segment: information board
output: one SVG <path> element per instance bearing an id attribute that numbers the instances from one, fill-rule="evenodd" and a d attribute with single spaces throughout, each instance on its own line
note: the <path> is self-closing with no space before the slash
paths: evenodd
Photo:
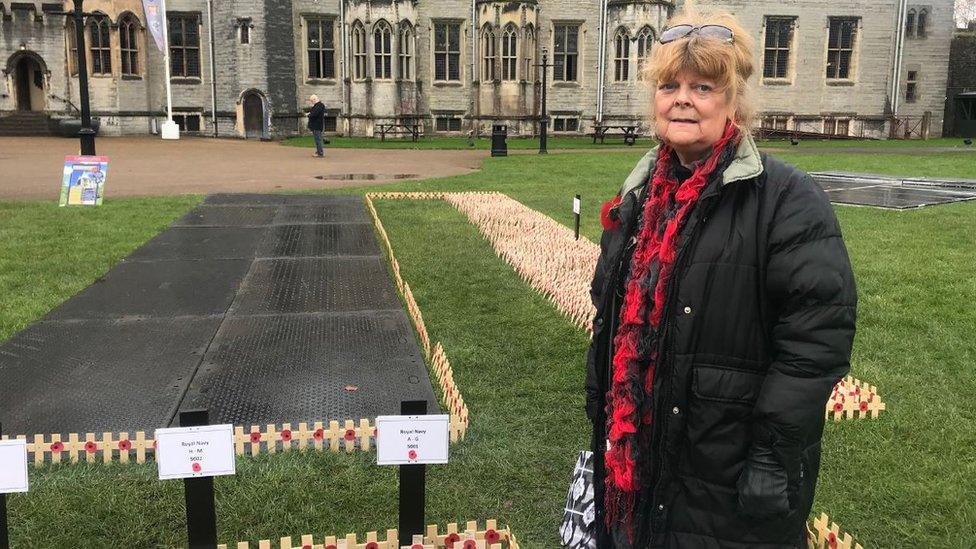
<path id="1" fill-rule="evenodd" d="M 0 494 L 15 493 L 28 492 L 28 457 L 26 440 L 17 439 L 0 441 Z"/>
<path id="2" fill-rule="evenodd" d="M 377 434 L 377 464 L 382 465 L 439 464 L 448 464 L 449 452 L 449 431 L 450 419 L 448 415 L 426 415 L 422 416 L 380 416 L 376 418 Z"/>
<path id="3" fill-rule="evenodd" d="M 158 465 L 160 480 L 221 476 L 236 474 L 236 457 L 234 446 L 233 425 L 227 425 L 210 425 L 206 426 L 157 429 L 155 433 L 156 447 L 156 461 Z"/>

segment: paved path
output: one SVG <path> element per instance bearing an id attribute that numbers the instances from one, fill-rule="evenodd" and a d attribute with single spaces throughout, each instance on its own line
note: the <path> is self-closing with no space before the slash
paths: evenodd
<path id="1" fill-rule="evenodd" d="M 760 144 L 760 150 L 771 153 L 782 152 L 818 154 L 834 153 L 839 154 L 922 154 L 945 153 L 976 153 L 976 147 L 930 147 L 896 146 L 852 147 L 832 147 L 801 143 L 798 147 L 764 147 Z"/>
<path id="2" fill-rule="evenodd" d="M 228 139 L 186 138 L 174 142 L 148 137 L 134 138 L 101 138 L 97 140 L 98 153 L 110 157 L 110 169 L 106 192 L 108 197 L 133 196 L 153 196 L 226 192 L 278 192 L 286 190 L 326 189 L 389 183 L 392 176 L 405 175 L 419 179 L 462 175 L 478 170 L 490 151 L 431 151 L 352 149 L 327 149 L 325 158 L 314 158 L 312 149 L 286 146 L 279 143 Z M 0 200 L 57 199 L 64 156 L 78 154 L 78 141 L 73 139 L 0 137 Z M 373 175 L 376 179 L 346 179 L 350 175 Z"/>
<path id="3" fill-rule="evenodd" d="M 213 422 L 243 425 L 366 418 L 399 413 L 401 400 L 427 400 L 430 411 L 439 409 L 413 329 L 401 305 L 361 197 L 308 195 L 215 195 L 183 217 L 89 287 L 0 346 L 0 413 L 7 433 L 40 434 L 147 430 L 170 424 L 180 409 L 207 407 Z"/>

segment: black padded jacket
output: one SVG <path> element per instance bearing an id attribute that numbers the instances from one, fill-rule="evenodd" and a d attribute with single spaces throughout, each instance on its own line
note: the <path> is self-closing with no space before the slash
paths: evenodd
<path id="1" fill-rule="evenodd" d="M 743 139 L 729 167 L 711 179 L 684 227 L 665 306 L 653 396 L 652 449 L 643 451 L 654 456 L 649 515 L 640 517 L 646 547 L 785 549 L 801 546 L 818 476 L 826 403 L 834 385 L 847 374 L 855 329 L 856 289 L 849 258 L 835 214 L 824 191 L 806 173 L 758 152 L 751 138 Z M 597 524 L 603 526 L 603 452 L 605 448 L 605 397 L 615 334 L 638 215 L 657 153 L 654 149 L 638 164 L 621 191 L 622 201 L 611 213 L 621 221 L 621 228 L 605 231 L 590 294 L 597 309 L 587 361 L 587 415 L 593 423 L 592 449 L 595 453 Z M 609 535 L 600 528 L 599 548 L 614 547 Z"/>

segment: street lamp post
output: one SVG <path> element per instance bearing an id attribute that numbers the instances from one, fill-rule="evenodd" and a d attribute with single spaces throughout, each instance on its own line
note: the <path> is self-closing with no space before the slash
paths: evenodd
<path id="1" fill-rule="evenodd" d="M 82 155 L 89 156 L 96 154 L 95 143 L 95 131 L 91 126 L 91 119 L 85 38 L 85 25 L 83 7 L 83 0 L 74 0 L 74 8 L 73 12 L 77 53 L 77 63 L 79 78 L 79 94 L 81 114 L 81 127 L 79 134 Z"/>
<path id="2" fill-rule="evenodd" d="M 547 106 L 547 78 L 548 68 L 552 66 L 548 61 L 548 48 L 542 47 L 542 63 L 537 65 L 542 68 L 542 83 L 541 106 L 540 133 L 540 145 L 539 154 L 547 154 L 547 131 L 548 127 Z"/>

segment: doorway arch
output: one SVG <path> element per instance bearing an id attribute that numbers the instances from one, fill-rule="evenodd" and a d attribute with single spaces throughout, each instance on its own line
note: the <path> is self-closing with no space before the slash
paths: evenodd
<path id="1" fill-rule="evenodd" d="M 263 93 L 257 90 L 252 89 L 244 92 L 241 97 L 244 134 L 245 139 L 263 139 L 267 138 L 267 117 L 266 100 Z"/>
<path id="2" fill-rule="evenodd" d="M 10 78 L 13 87 L 12 94 L 16 101 L 16 110 L 21 111 L 45 111 L 47 103 L 47 83 L 49 72 L 46 64 L 41 56 L 32 51 L 25 50 L 16 52 L 8 58 L 6 66 L 3 72 Z"/>

